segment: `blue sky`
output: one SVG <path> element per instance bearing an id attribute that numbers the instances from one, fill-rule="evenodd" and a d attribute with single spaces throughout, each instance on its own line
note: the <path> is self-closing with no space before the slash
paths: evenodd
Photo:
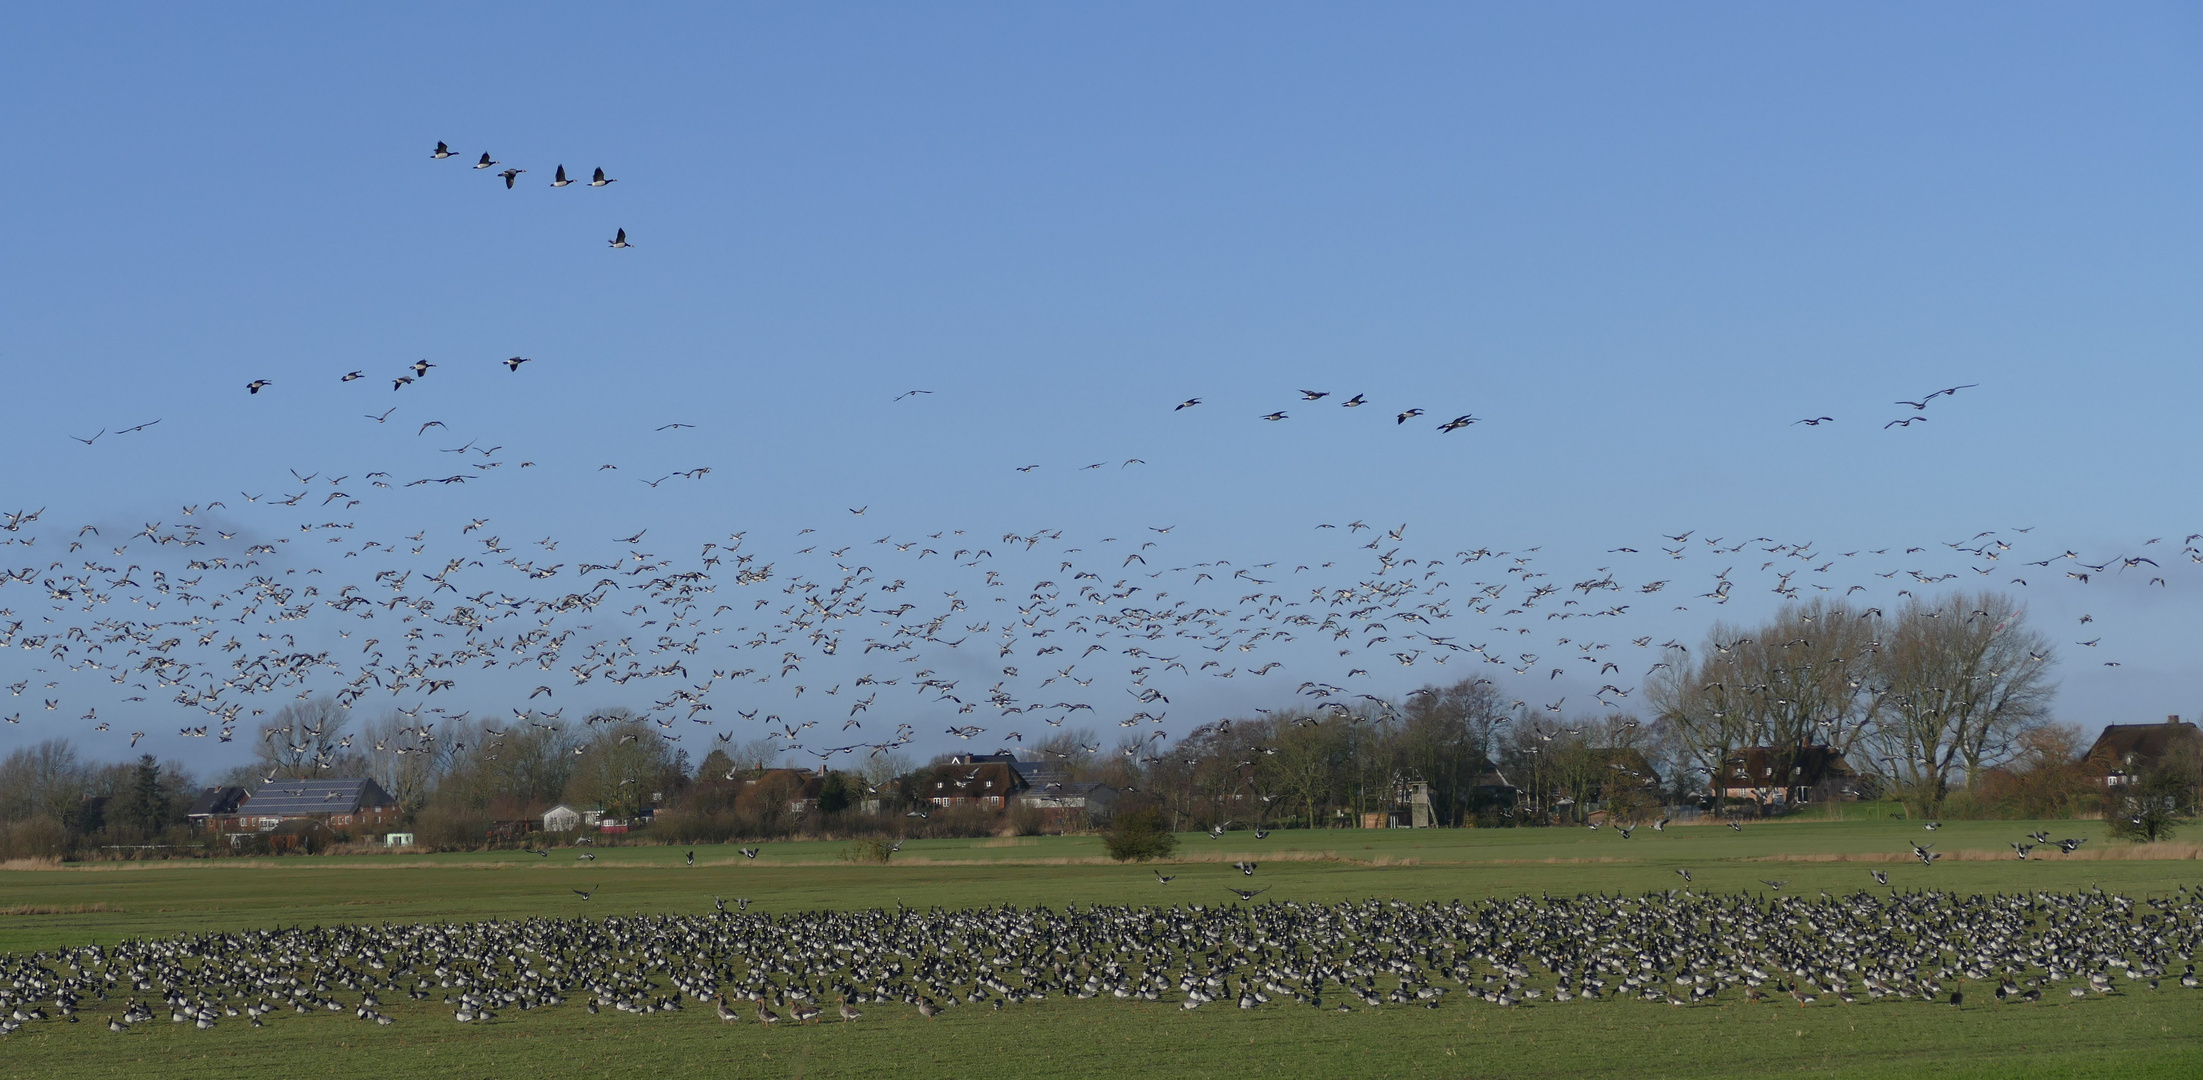
<path id="1" fill-rule="evenodd" d="M 1999 528 L 2095 559 L 2197 532 L 2195 464 L 2199 19 L 2179 6 L 1273 5 L 528 6 L 18 8 L 0 15 L 7 237 L 0 255 L 0 355 L 10 452 L 0 503 L 68 526 L 174 521 L 177 506 L 279 489 L 298 473 L 424 475 L 470 437 L 538 464 L 451 490 L 393 489 L 353 515 L 394 535 L 490 516 L 511 536 L 768 535 L 1060 529 L 1092 539 L 1166 524 L 1188 559 L 1330 559 L 1318 522 L 1406 523 L 1436 548 L 1539 548 L 1561 578 L 1688 528 L 1846 549 L 1931 544 Z M 2123 664 L 2066 663 L 2060 712 L 2087 727 L 2203 708 L 2192 627 L 2203 577 L 2169 572 L 2167 588 L 2030 586 L 2019 593 L 2059 639 L 2087 612 Z M 1199 698 L 1217 712 L 1289 699 L 1239 683 Z M 1883 430 L 1919 394 L 1968 382 L 1912 428 Z M 1697 641 L 1710 613 L 1668 612 L 1646 629 Z M 59 711 L 0 731 L 0 747 L 69 728 Z M 617 177 L 607 189 L 548 187 L 558 164 Z M 485 149 L 523 173 L 513 190 L 469 162 Z M 708 465 L 708 478 L 648 489 L 631 478 Z M 439 367 L 400 392 L 389 379 L 418 358 Z"/>

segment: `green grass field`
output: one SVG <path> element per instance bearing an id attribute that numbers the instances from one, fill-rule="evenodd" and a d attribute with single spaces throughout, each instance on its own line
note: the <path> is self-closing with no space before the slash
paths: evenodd
<path id="1" fill-rule="evenodd" d="M 723 1026 L 705 1009 L 647 1017 L 564 1008 L 512 1014 L 487 1028 L 451 1024 L 448 1006 L 402 1002 L 387 1010 L 401 1022 L 381 1029 L 340 1014 L 276 1018 L 262 1031 L 232 1023 L 204 1032 L 162 1021 L 112 1035 L 96 1005 L 79 1025 L 32 1024 L 0 1044 L 0 1076 L 513 1076 L 623 1076 L 700 1072 L 707 1076 L 1008 1077 L 1091 1075 L 1422 1077 L 1742 1076 L 2137 1077 L 2203 1076 L 2203 993 L 2167 982 L 2163 990 L 2002 1006 L 1980 986 L 1962 1009 L 1913 1001 L 1801 1007 L 1737 1002 L 1681 1008 L 1623 1000 L 1503 1009 L 1457 995 L 1435 1011 L 1402 1007 L 1334 1014 L 1287 1006 L 1183 1011 L 1173 1002 L 1049 1000 L 999 1011 L 955 1010 L 929 1023 L 904 1006 L 874 1005 L 864 1022 L 793 1027 Z M 1236 903 L 1226 885 L 1268 887 L 1262 900 L 1447 900 L 1523 894 L 1635 893 L 1685 887 L 1677 869 L 1691 870 L 1693 890 L 1767 892 L 1763 879 L 1786 881 L 1789 894 L 1875 889 L 1869 870 L 1886 871 L 1893 887 L 1968 893 L 2091 888 L 2145 898 L 2203 885 L 2196 845 L 2161 845 L 2148 857 L 2102 839 L 2100 822 L 1954 822 L 1934 834 L 1900 821 L 1800 822 L 1640 831 L 1626 842 L 1609 830 L 1354 831 L 1184 836 L 1166 886 L 1149 866 L 1108 864 L 1095 837 L 909 842 L 891 866 L 842 863 L 842 843 L 768 844 L 755 862 L 730 847 L 700 846 L 692 868 L 677 847 L 607 847 L 585 864 L 574 851 L 141 863 L 0 872 L 0 952 L 263 926 L 710 911 L 713 895 L 750 898 L 752 913 L 833 907 Z M 2090 840 L 2076 855 L 2015 859 L 2006 845 L 2037 828 Z M 1931 842 L 1947 856 L 1930 868 L 1910 858 L 1908 841 Z M 1226 864 L 1243 858 L 1262 864 L 1252 882 Z"/>

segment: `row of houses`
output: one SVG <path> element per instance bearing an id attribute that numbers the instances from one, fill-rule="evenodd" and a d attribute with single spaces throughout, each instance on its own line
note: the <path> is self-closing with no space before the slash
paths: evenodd
<path id="1" fill-rule="evenodd" d="M 1041 811 L 1052 816 L 1106 819 L 1113 814 L 1119 791 L 1106 783 L 1073 780 L 1062 766 L 1046 762 L 1021 760 L 1010 754 L 965 754 L 952 757 L 947 765 L 935 770 L 931 790 L 908 793 L 913 797 L 941 807 L 971 806 L 1000 810 L 1015 806 Z"/>
<path id="2" fill-rule="evenodd" d="M 907 780 L 923 789 L 904 792 L 899 785 L 906 781 L 890 781 L 857 802 L 858 809 L 877 814 L 895 797 L 943 808 L 968 807 L 1000 813 L 1017 808 L 1037 810 L 1057 824 L 1077 824 L 1081 819 L 1106 820 L 1113 813 L 1119 792 L 1109 784 L 1072 780 L 1062 766 L 1018 759 L 1010 754 L 969 754 L 952 757 L 947 764 Z M 793 815 L 816 811 L 825 792 L 827 772 L 762 767 L 743 780 L 744 787 L 776 786 L 787 793 L 786 810 Z M 560 804 L 542 814 L 542 828 L 548 832 L 622 828 L 623 823 L 607 820 L 601 808 Z"/>
<path id="3" fill-rule="evenodd" d="M 903 792 L 890 783 L 857 804 L 867 812 L 880 812 L 884 799 L 896 796 L 942 808 L 968 807 L 998 812 L 1019 808 L 1036 810 L 1062 826 L 1109 819 L 1121 793 L 1106 783 L 1073 780 L 1062 766 L 1003 754 L 964 754 L 908 780 L 923 789 Z M 270 779 L 253 788 L 229 786 L 206 788 L 186 813 L 193 827 L 240 839 L 274 831 L 291 822 L 314 821 L 338 830 L 363 831 L 397 823 L 401 812 L 393 799 L 371 778 Z M 1706 789 L 1730 800 L 1755 802 L 1769 808 L 1861 798 L 1862 778 L 1840 753 L 1823 745 L 1785 752 L 1757 746 L 1731 753 Z M 2083 772 L 2108 790 L 2124 786 L 2179 754 L 2203 757 L 2203 731 L 2174 715 L 2161 724 L 2108 725 L 2082 761 Z M 791 814 L 817 810 L 827 773 L 792 769 L 761 769 L 744 781 L 747 786 L 779 782 L 788 793 Z M 559 804 L 540 816 L 544 832 L 626 831 L 631 822 L 609 818 L 602 808 Z M 1427 785 L 1409 784 L 1394 811 L 1368 814 L 1364 825 L 1421 827 L 1432 823 Z M 1661 779 L 1638 750 L 1602 750 L 1615 777 L 1605 787 L 1658 787 Z M 1477 779 L 1479 797 L 1512 800 L 1522 792 L 1494 767 Z"/>
<path id="4" fill-rule="evenodd" d="M 1742 750 L 1726 759 L 1718 783 L 1724 797 L 1777 805 L 1857 799 L 1862 792 L 1862 779 L 1841 754 L 1825 746 L 1808 746 L 1783 755 L 1765 747 Z M 2108 791 L 2131 785 L 2153 770 L 2175 761 L 2203 762 L 2203 729 L 2172 714 L 2163 723 L 2107 725 L 2078 764 L 2082 775 Z"/>
<path id="5" fill-rule="evenodd" d="M 1826 746 L 1807 746 L 1789 750 L 1761 747 L 1744 748 L 1727 755 L 1702 792 L 1732 802 L 1753 803 L 1767 809 L 1859 799 L 1870 794 L 1873 785 L 1836 750 Z M 2108 791 L 2124 787 L 2170 761 L 2203 762 L 2203 730 L 2173 714 L 2160 724 L 2108 724 L 2079 763 L 2081 774 Z M 1628 749 L 1592 750 L 1615 775 L 1587 790 L 1585 798 L 1600 803 L 1620 790 L 1633 786 L 1657 790 L 1661 779 L 1639 752 Z M 1417 813 L 1413 798 L 1402 798 L 1403 807 L 1385 815 L 1369 815 L 1371 826 L 1423 821 L 1428 813 Z M 1493 771 L 1479 781 L 1479 796 L 1524 794 Z M 1560 799 L 1555 808 L 1570 804 L 1569 799 Z"/>

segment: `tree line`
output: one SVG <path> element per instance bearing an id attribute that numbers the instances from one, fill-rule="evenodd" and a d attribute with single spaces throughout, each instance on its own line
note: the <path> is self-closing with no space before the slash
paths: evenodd
<path id="1" fill-rule="evenodd" d="M 1483 676 L 1422 688 L 1396 699 L 1313 690 L 1296 706 L 1203 725 L 1174 741 L 1129 725 L 1108 745 L 1092 730 L 1060 729 L 1018 751 L 1069 776 L 1111 785 L 1123 809 L 1153 808 L 1177 830 L 1237 825 L 1307 828 L 1353 826 L 1422 797 L 1434 825 L 1520 826 L 1580 822 L 1595 814 L 1638 821 L 1684 803 L 1733 813 L 1715 778 L 1740 751 L 1756 749 L 1777 773 L 1819 747 L 1843 755 L 1866 797 L 1887 797 L 1915 816 L 2058 816 L 2113 811 L 2084 767 L 2079 729 L 2052 721 L 2054 649 L 2008 596 L 1956 593 L 1886 612 L 1829 599 L 1790 604 L 1756 627 L 1717 624 L 1696 648 L 1670 642 L 1638 687 L 1603 686 L 1590 709 L 1564 713 Z M 655 833 L 678 843 L 798 835 L 944 835 L 1047 828 L 1039 814 L 935 807 L 923 795 L 962 770 L 945 756 L 919 767 L 897 753 L 877 753 L 821 775 L 814 791 L 797 772 L 764 769 L 791 756 L 781 742 L 717 737 L 699 762 L 648 718 L 614 708 L 574 725 L 540 713 L 516 713 L 510 722 L 447 719 L 433 724 L 399 711 L 360 723 L 331 700 L 296 702 L 264 723 L 250 762 L 214 779 L 250 789 L 270 777 L 369 776 L 394 797 L 421 842 L 454 848 L 486 843 L 558 802 L 596 807 L 621 820 L 655 816 Z M 150 759 L 110 766 L 82 762 L 66 740 L 49 740 L 0 761 L 0 849 L 46 850 L 139 845 L 174 831 L 197 789 L 188 771 Z M 1616 675 L 1621 665 L 1592 647 L 1580 659 Z M 2193 807 L 2193 779 L 2168 787 Z"/>

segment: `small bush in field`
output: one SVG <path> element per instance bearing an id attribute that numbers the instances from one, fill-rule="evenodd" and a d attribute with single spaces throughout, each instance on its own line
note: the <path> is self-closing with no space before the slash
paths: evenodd
<path id="1" fill-rule="evenodd" d="M 1150 808 L 1132 811 L 1118 816 L 1110 828 L 1103 835 L 1107 855 L 1118 861 L 1144 861 L 1167 857 L 1174 852 L 1178 842 L 1175 834 L 1169 830 L 1160 811 Z"/>
<path id="2" fill-rule="evenodd" d="M 841 861 L 857 863 L 887 864 L 890 860 L 894 851 L 886 841 L 877 838 L 858 840 L 850 845 L 840 854 Z"/>

